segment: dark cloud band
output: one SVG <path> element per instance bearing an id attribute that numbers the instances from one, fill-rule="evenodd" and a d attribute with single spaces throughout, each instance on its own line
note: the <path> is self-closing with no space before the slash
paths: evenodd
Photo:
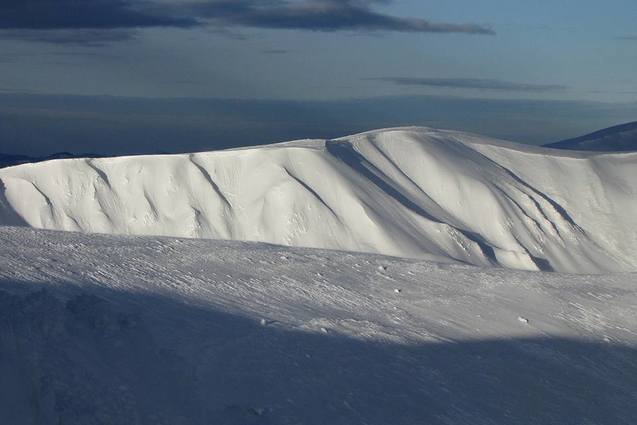
<path id="1" fill-rule="evenodd" d="M 93 39 L 108 41 L 108 36 L 103 32 L 114 30 L 132 30 L 151 27 L 165 27 L 188 28 L 198 26 L 229 27 L 246 27 L 270 29 L 286 29 L 329 32 L 336 31 L 380 31 L 434 33 L 495 34 L 490 27 L 474 24 L 435 23 L 423 19 L 397 17 L 379 12 L 374 8 L 375 4 L 388 2 L 390 0 L 306 0 L 300 1 L 278 0 L 210 0 L 206 1 L 162 3 L 144 0 L 5 0 L 0 3 L 0 30 L 5 30 L 5 35 L 21 36 L 28 40 L 68 43 L 75 37 L 65 35 L 59 31 L 82 31 L 76 41 L 86 43 Z M 111 42 L 121 39 L 121 34 Z"/>
<path id="2" fill-rule="evenodd" d="M 568 87 L 561 85 L 537 84 L 520 83 L 491 79 L 461 78 L 421 78 L 399 77 L 380 77 L 378 78 L 369 78 L 365 80 L 382 81 L 404 86 L 420 86 L 438 88 L 465 89 L 486 90 L 518 92 L 543 92 L 564 90 Z"/>
<path id="3" fill-rule="evenodd" d="M 168 9 L 154 4 L 136 0 L 3 0 L 0 4 L 0 28 L 12 30 L 54 30 L 87 29 L 98 30 L 165 26 L 180 27 L 186 27 L 196 25 L 197 21 L 192 17 L 168 14 Z"/>
<path id="4" fill-rule="evenodd" d="M 238 1 L 234 0 L 217 0 L 201 4 L 197 8 L 201 15 L 219 23 L 251 27 L 275 29 L 293 29 L 317 31 L 380 31 L 442 33 L 494 34 L 493 30 L 484 26 L 472 24 L 433 23 L 423 19 L 396 17 L 376 12 L 371 5 L 380 1 L 348 0 L 309 0 L 301 2 L 275 1 L 258 2 L 251 0 Z"/>

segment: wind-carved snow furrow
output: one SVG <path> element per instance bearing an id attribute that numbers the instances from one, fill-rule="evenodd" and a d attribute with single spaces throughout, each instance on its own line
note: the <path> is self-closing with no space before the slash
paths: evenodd
<path id="1" fill-rule="evenodd" d="M 34 182 L 30 182 L 31 185 L 42 198 L 45 202 L 48 207 L 51 221 L 55 220 L 55 213 L 54 206 L 51 200 Z M 40 222 L 44 224 L 45 221 L 41 215 Z"/>
<path id="2" fill-rule="evenodd" d="M 417 194 L 425 198 L 425 202 L 428 206 L 427 211 L 427 218 L 435 217 L 434 221 L 452 229 L 455 235 L 455 239 L 466 252 L 466 248 L 459 238 L 463 237 L 470 241 L 479 247 L 483 257 L 491 264 L 499 264 L 498 253 L 506 255 L 511 254 L 515 256 L 521 255 L 530 259 L 539 270 L 553 270 L 542 259 L 535 257 L 516 239 L 516 243 L 517 249 L 513 250 L 500 246 L 496 243 L 489 240 L 478 232 L 470 229 L 463 225 L 463 221 L 458 222 L 455 211 L 449 210 L 445 208 L 439 203 L 401 167 L 393 159 L 393 158 L 382 149 L 376 139 L 372 139 L 369 144 L 389 165 L 393 171 L 406 180 L 412 187 L 416 189 Z M 460 150 L 465 151 L 467 150 L 466 146 L 459 145 Z M 429 210 L 433 208 L 438 211 L 436 215 Z M 372 164 L 376 169 L 383 164 Z M 387 173 L 383 173 L 384 179 L 389 179 Z M 438 217 L 446 217 L 445 221 Z"/>
<path id="3" fill-rule="evenodd" d="M 545 212 L 543 207 L 540 202 L 539 202 L 531 195 L 523 192 L 525 197 L 531 202 L 534 207 L 535 211 L 539 213 L 543 219 L 545 223 L 547 223 L 553 231 L 559 238 L 559 239 L 563 240 L 562 234 L 557 224 L 553 222 L 549 216 Z M 572 226 L 568 226 L 573 230 L 578 230 Z"/>
<path id="4" fill-rule="evenodd" d="M 144 188 L 143 195 L 152 215 L 152 217 L 154 221 L 158 221 L 158 220 L 160 216 L 160 212 L 157 207 L 151 196 L 146 188 Z"/>
<path id="5" fill-rule="evenodd" d="M 565 249 L 568 249 L 565 237 L 567 234 L 572 243 L 579 244 L 586 238 L 586 243 L 590 245 L 592 250 L 602 253 L 605 251 L 595 240 L 589 238 L 585 230 L 575 222 L 565 209 L 555 201 L 545 194 L 521 179 L 506 167 L 500 166 L 510 174 L 521 186 L 518 190 L 522 193 L 532 202 L 534 207 L 541 215 L 544 220 L 556 233 L 560 242 Z M 555 214 L 552 214 L 559 219 L 564 227 L 571 231 L 565 234 L 559 230 L 559 226 L 546 211 L 543 202 L 548 209 Z M 538 196 L 540 200 L 539 202 L 534 196 Z"/>
<path id="6" fill-rule="evenodd" d="M 67 213 L 65 213 L 65 215 L 76 227 L 77 228 L 73 230 L 80 231 L 82 231 L 83 230 L 76 218 L 73 217 Z"/>
<path id="7" fill-rule="evenodd" d="M 336 141 L 331 141 L 326 144 L 327 151 L 345 163 L 353 169 L 366 177 L 376 185 L 380 190 L 396 200 L 409 210 L 418 215 L 425 218 L 430 221 L 446 226 L 452 229 L 460 235 L 478 246 L 486 260 L 493 264 L 497 264 L 497 257 L 494 249 L 497 248 L 488 243 L 482 236 L 477 233 L 467 229 L 463 229 L 455 225 L 442 221 L 414 202 L 409 199 L 398 189 L 391 184 L 391 179 L 383 172 L 365 158 L 351 145 Z"/>
<path id="8" fill-rule="evenodd" d="M 530 249 L 525 246 L 525 245 L 513 231 L 512 236 L 518 244 L 524 251 L 526 254 L 533 262 L 540 271 L 549 272 L 554 272 L 555 270 L 551 263 L 547 258 L 539 257 L 533 254 Z"/>
<path id="9" fill-rule="evenodd" d="M 200 210 L 194 207 L 191 207 L 193 211 L 193 217 L 194 227 L 192 231 L 193 232 L 192 236 L 195 237 L 201 236 L 201 234 L 206 233 L 201 229 L 207 226 L 209 230 L 213 230 L 202 220 L 202 217 L 205 217 Z"/>
<path id="10" fill-rule="evenodd" d="M 545 235 L 544 229 L 539 221 L 527 213 L 525 209 L 518 200 L 517 200 L 505 190 L 501 187 L 495 186 L 494 189 L 504 197 L 514 208 L 517 211 L 525 218 L 531 221 L 533 225 L 533 229 L 539 234 L 543 236 Z"/>
<path id="11" fill-rule="evenodd" d="M 539 202 L 529 193 L 514 186 L 506 185 L 501 186 L 494 186 L 495 190 L 503 196 L 527 219 L 533 223 L 534 228 L 544 236 L 553 236 L 561 245 L 565 247 L 565 241 L 561 232 L 558 227 L 545 212 Z M 523 201 L 530 205 L 526 208 L 523 204 Z M 521 199 L 516 199 L 518 195 Z"/>
<path id="12" fill-rule="evenodd" d="M 205 167 L 198 163 L 195 158 L 195 154 L 191 154 L 187 157 L 209 184 L 213 191 L 217 194 L 219 198 L 230 211 L 232 207 L 230 202 L 223 193 L 219 187 L 215 182 L 210 174 Z"/>
<path id="13" fill-rule="evenodd" d="M 593 239 L 588 237 L 586 232 L 572 217 L 565 208 L 556 201 L 535 187 L 530 183 L 525 181 L 510 169 L 492 159 L 475 149 L 471 150 L 477 154 L 489 163 L 501 170 L 512 179 L 514 190 L 522 194 L 527 200 L 531 202 L 531 211 L 535 211 L 541 218 L 543 223 L 549 226 L 553 232 L 555 232 L 556 239 L 564 250 L 570 255 L 568 251 L 572 250 L 575 246 L 589 245 L 589 249 L 595 253 L 594 255 L 606 256 L 608 260 L 617 261 L 616 265 L 624 263 L 624 261 L 611 254 L 600 245 Z M 527 217 L 531 218 L 528 211 L 523 207 L 521 207 Z M 588 261 L 591 261 L 590 254 L 584 254 Z M 560 228 L 567 229 L 570 231 L 568 232 L 561 231 Z M 564 239 L 567 234 L 570 244 Z"/>
<path id="14" fill-rule="evenodd" d="M 106 172 L 97 166 L 94 159 L 87 159 L 84 163 L 97 174 L 99 181 L 103 182 L 108 192 L 106 193 L 116 199 L 117 196 L 117 192 L 111 183 L 111 180 Z M 94 182 L 93 185 L 94 196 L 98 204 L 101 213 L 109 222 L 111 226 L 115 226 L 115 220 L 111 216 L 106 205 L 103 200 L 100 194 L 101 189 Z M 82 225 L 78 227 L 82 230 Z"/>
<path id="15" fill-rule="evenodd" d="M 443 222 L 405 196 L 400 190 L 393 186 L 391 179 L 354 149 L 351 145 L 336 141 L 332 141 L 326 145 L 328 152 L 346 164 L 351 168 L 368 179 L 379 189 L 413 212 L 434 222 L 444 224 Z"/>
<path id="16" fill-rule="evenodd" d="M 511 251 L 499 246 L 496 244 L 488 241 L 479 233 L 466 228 L 454 220 L 455 213 L 444 208 L 404 170 L 382 149 L 376 141 L 369 143 L 374 149 L 392 168 L 396 172 L 410 183 L 427 202 L 429 206 L 427 218 L 434 217 L 436 221 L 449 227 L 478 246 L 485 258 L 492 264 L 498 264 L 498 260 L 496 250 L 518 253 L 528 256 L 537 266 L 541 270 L 551 270 L 542 260 L 535 257 L 521 244 L 516 239 L 518 246 L 522 251 Z M 438 215 L 434 215 L 429 209 L 432 207 L 438 210 Z M 439 216 L 447 216 L 446 220 L 439 218 Z M 463 144 L 461 149 L 466 149 Z"/>
<path id="17" fill-rule="evenodd" d="M 99 212 L 108 220 L 112 227 L 114 227 L 115 223 L 115 222 L 108 212 L 108 209 L 98 191 L 98 189 L 94 182 L 93 184 L 93 190 L 94 190 L 93 194 L 99 208 Z"/>
<path id="18" fill-rule="evenodd" d="M 29 182 L 36 191 L 44 200 L 47 205 L 51 210 L 51 215 L 53 218 L 53 209 L 54 207 L 52 202 L 48 195 L 47 195 L 33 182 Z"/>
<path id="19" fill-rule="evenodd" d="M 410 176 L 385 152 L 381 149 L 374 142 L 370 145 L 372 145 L 375 149 L 393 168 L 397 172 L 402 176 L 412 185 L 416 188 L 423 197 L 425 197 L 426 201 L 431 204 L 437 209 L 442 212 L 447 213 L 444 208 L 429 195 L 415 180 Z M 429 215 L 435 219 L 431 221 L 436 221 L 442 223 L 443 220 L 432 213 L 428 212 Z"/>
<path id="20" fill-rule="evenodd" d="M 518 175 L 508 168 L 492 159 L 478 150 L 473 148 L 460 140 L 454 140 L 454 145 L 459 147 L 472 155 L 477 157 L 485 162 L 485 166 L 488 165 L 499 171 L 512 180 L 517 190 L 526 195 L 530 201 L 534 204 L 538 211 L 546 220 L 553 227 L 559 232 L 555 223 L 546 213 L 544 207 L 535 199 L 535 195 L 549 206 L 557 217 L 564 223 L 566 227 L 578 232 L 585 234 L 584 230 L 580 227 L 562 206 L 550 197 L 519 177 Z M 501 184 L 501 182 L 494 178 L 490 183 L 496 185 Z"/>
<path id="21" fill-rule="evenodd" d="M 474 152 L 503 171 L 524 188 L 528 189 L 534 194 L 538 196 L 550 205 L 556 214 L 567 223 L 575 230 L 585 235 L 585 232 L 575 221 L 561 205 L 542 192 L 523 180 L 511 170 L 501 164 L 498 163 L 482 153 L 474 149 L 473 150 Z M 533 202 L 537 202 L 527 193 Z M 541 206 L 538 210 L 542 211 Z M 547 218 L 548 222 L 552 221 Z"/>
<path id="22" fill-rule="evenodd" d="M 284 172 L 291 178 L 308 192 L 322 205 L 328 210 L 337 221 L 342 222 L 339 216 L 333 208 L 324 200 L 322 196 L 306 183 L 294 174 L 287 168 L 283 167 Z"/>
<path id="23" fill-rule="evenodd" d="M 109 189 L 110 190 L 114 193 L 114 191 L 109 178 L 107 174 L 96 165 L 95 164 L 93 159 L 89 159 L 86 161 L 86 165 L 91 168 L 106 185 Z"/>

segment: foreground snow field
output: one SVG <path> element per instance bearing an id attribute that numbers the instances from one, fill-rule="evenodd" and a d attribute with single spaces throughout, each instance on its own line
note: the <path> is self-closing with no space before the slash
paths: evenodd
<path id="1" fill-rule="evenodd" d="M 496 265 L 518 269 L 590 273 L 637 270 L 637 193 L 637 153 L 597 154 L 522 146 L 465 133 L 419 128 L 385 129 L 335 140 L 306 140 L 252 148 L 185 155 L 168 155 L 91 159 L 73 159 L 23 165 L 0 170 L 0 223 L 51 229 L 135 235 L 151 235 L 260 241 L 285 245 L 363 251 L 420 259 L 432 254 L 477 265 Z"/>
<path id="2" fill-rule="evenodd" d="M 226 241 L 96 235 L 0 226 L 0 424 L 342 424 L 633 424 L 637 415 L 637 274 L 577 275 L 479 268 L 446 261 L 420 260 Z"/>

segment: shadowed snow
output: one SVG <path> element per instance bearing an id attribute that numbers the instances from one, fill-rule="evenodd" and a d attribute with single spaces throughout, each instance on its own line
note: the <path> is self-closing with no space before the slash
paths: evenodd
<path id="1" fill-rule="evenodd" d="M 527 272 L 361 254 L 282 247 L 260 244 L 187 239 L 93 235 L 4 227 L 0 233 L 0 423 L 15 424 L 277 424 L 521 424 L 632 424 L 637 413 L 637 328 L 635 274 L 618 274 L 593 276 Z"/>

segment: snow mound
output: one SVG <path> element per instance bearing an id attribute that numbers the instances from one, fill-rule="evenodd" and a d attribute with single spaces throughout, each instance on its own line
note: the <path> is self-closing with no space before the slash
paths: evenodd
<path id="1" fill-rule="evenodd" d="M 193 154 L 59 160 L 0 169 L 0 224 L 20 224 L 38 228 L 114 234 L 151 235 L 257 241 L 286 245 L 368 252 L 405 257 L 438 256 L 484 266 L 495 265 L 518 269 L 581 272 L 626 271 L 637 269 L 637 215 L 628 213 L 637 210 L 637 154 L 596 155 L 580 153 L 566 154 L 547 149 L 522 146 L 470 134 L 424 128 L 403 128 L 375 131 L 333 140 L 304 140 L 259 147 Z"/>
<path id="2" fill-rule="evenodd" d="M 632 151 L 637 151 L 637 121 L 625 124 L 615 126 L 586 135 L 579 137 L 545 145 L 550 148 L 589 151 L 605 151 L 609 152 Z"/>

